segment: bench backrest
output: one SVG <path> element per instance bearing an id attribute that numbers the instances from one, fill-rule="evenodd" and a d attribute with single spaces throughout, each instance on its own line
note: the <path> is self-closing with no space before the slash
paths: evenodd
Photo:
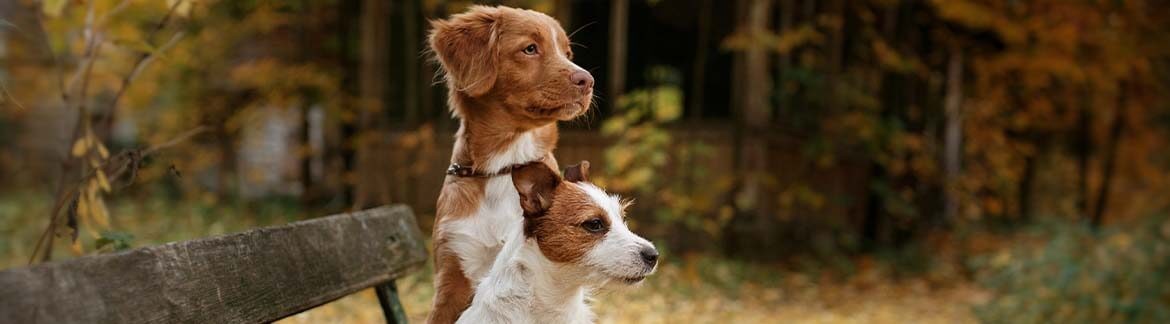
<path id="1" fill-rule="evenodd" d="M 366 288 L 389 283 L 423 263 L 427 259 L 424 241 L 410 209 L 404 206 L 393 206 L 320 218 L 211 238 L 193 240 L 0 271 L 0 323 L 258 323 L 274 321 L 323 304 Z"/>

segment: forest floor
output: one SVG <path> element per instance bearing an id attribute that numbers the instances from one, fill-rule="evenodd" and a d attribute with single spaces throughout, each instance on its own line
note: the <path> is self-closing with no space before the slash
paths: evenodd
<path id="1" fill-rule="evenodd" d="M 954 271 L 925 271 L 914 274 L 898 273 L 886 262 L 870 257 L 855 257 L 847 274 L 836 271 L 793 271 L 778 265 L 751 263 L 700 254 L 673 256 L 665 250 L 663 264 L 659 271 L 637 286 L 602 292 L 595 297 L 592 307 L 601 323 L 702 323 L 773 322 L 777 319 L 795 323 L 966 323 L 976 322 L 972 308 L 991 299 L 990 294 Z M 235 232 L 257 227 L 288 223 L 317 213 L 295 209 L 295 203 L 230 204 L 206 198 L 177 203 L 139 197 L 131 203 L 111 202 L 111 230 L 133 234 L 132 248 Z M 25 265 L 36 238 L 44 228 L 47 203 L 40 194 L 0 194 L 0 269 Z M 366 290 L 285 320 L 280 323 L 382 323 L 382 314 L 372 290 Z M 429 310 L 432 294 L 430 265 L 398 281 L 403 303 L 412 322 L 422 322 Z M 93 253 L 93 241 L 101 232 L 84 230 L 80 233 L 87 253 Z M 68 258 L 69 250 L 58 243 L 57 258 Z"/>
<path id="2" fill-rule="evenodd" d="M 775 279 L 760 280 L 740 277 L 737 269 L 745 266 L 732 261 L 704 258 L 702 267 L 692 262 L 668 263 L 642 285 L 614 291 L 603 292 L 596 296 L 592 308 L 598 314 L 598 323 L 773 323 L 780 318 L 786 323 L 976 323 L 971 307 L 988 300 L 989 294 L 968 282 L 954 282 L 940 285 L 923 278 L 890 279 L 876 273 L 860 274 L 848 280 L 814 279 L 802 274 L 775 274 Z M 372 289 L 283 320 L 279 323 L 380 323 L 382 314 Z M 423 322 L 429 309 L 432 293 L 428 268 L 426 273 L 413 275 L 398 281 L 403 303 L 412 322 Z M 754 270 L 763 270 L 764 265 L 746 265 Z"/>

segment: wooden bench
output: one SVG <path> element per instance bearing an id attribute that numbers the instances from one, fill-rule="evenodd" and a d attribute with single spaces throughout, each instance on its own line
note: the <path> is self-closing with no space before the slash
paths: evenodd
<path id="1" fill-rule="evenodd" d="M 404 206 L 391 206 L 297 222 L 287 225 L 256 229 L 241 233 L 174 243 L 0 271 L 0 323 L 265 323 L 293 315 L 370 287 L 374 286 L 388 323 L 406 323 L 406 318 L 393 281 L 423 264 L 427 258 L 424 241 L 410 209 Z"/>

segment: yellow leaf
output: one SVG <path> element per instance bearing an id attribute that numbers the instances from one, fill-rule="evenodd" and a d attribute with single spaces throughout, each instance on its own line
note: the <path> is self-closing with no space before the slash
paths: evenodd
<path id="1" fill-rule="evenodd" d="M 107 178 L 105 174 L 102 170 L 96 170 L 96 178 L 100 188 L 106 192 L 110 192 L 111 188 Z"/>
<path id="2" fill-rule="evenodd" d="M 108 210 L 105 205 L 103 200 L 99 198 L 93 201 L 90 205 L 92 212 L 93 219 L 96 224 L 102 228 L 107 228 L 109 225 L 109 217 Z"/>
<path id="3" fill-rule="evenodd" d="M 167 0 L 166 3 L 168 9 L 173 7 L 174 9 L 174 13 L 182 17 L 188 17 L 192 8 L 192 2 L 195 0 Z M 175 8 L 175 2 L 182 2 L 177 5 Z"/>
<path id="4" fill-rule="evenodd" d="M 780 34 L 774 47 L 774 50 L 779 53 L 786 54 L 790 53 L 793 49 L 806 44 L 818 44 L 823 42 L 824 36 L 815 30 L 817 29 L 809 24 L 805 24 L 799 27 L 793 28 Z"/>
<path id="5" fill-rule="evenodd" d="M 77 217 L 83 219 L 87 217 L 90 210 L 89 206 L 88 195 L 79 195 L 78 199 L 76 211 Z"/>
<path id="6" fill-rule="evenodd" d="M 97 145 L 98 152 L 102 159 L 105 159 L 109 157 L 109 153 L 107 149 L 103 144 L 99 142 Z"/>
<path id="7" fill-rule="evenodd" d="M 88 150 L 86 138 L 85 137 L 77 139 L 72 147 L 71 154 L 75 157 L 80 157 L 84 155 Z"/>
<path id="8" fill-rule="evenodd" d="M 100 238 L 100 234 L 94 229 L 94 226 L 84 226 L 85 229 L 89 236 L 94 239 Z"/>
<path id="9" fill-rule="evenodd" d="M 653 106 L 655 119 L 663 122 L 675 120 L 681 116 L 682 108 L 682 96 L 681 92 L 678 88 L 668 87 L 662 87 L 655 92 Z"/>
<path id="10" fill-rule="evenodd" d="M 96 199 L 94 198 L 92 190 L 84 194 L 79 196 L 76 213 L 78 218 L 79 228 L 85 228 L 89 235 L 95 238 L 99 236 L 92 225 L 91 221 L 96 222 L 94 212 Z M 92 180 L 89 184 L 93 184 Z"/>
<path id="11" fill-rule="evenodd" d="M 630 185 L 635 187 L 639 187 L 648 182 L 653 178 L 654 172 L 651 168 L 638 168 L 629 172 L 626 180 L 629 181 Z"/>
<path id="12" fill-rule="evenodd" d="M 91 200 L 96 199 L 96 194 L 100 188 L 100 185 L 94 180 L 88 181 L 88 185 L 86 189 L 86 194 Z"/>
<path id="13" fill-rule="evenodd" d="M 624 170 L 630 165 L 634 157 L 634 153 L 631 148 L 621 146 L 611 148 L 607 153 L 608 161 L 612 166 L 615 170 Z"/>
<path id="14" fill-rule="evenodd" d="M 75 241 L 71 244 L 70 249 L 71 253 L 75 256 L 81 256 L 83 253 L 80 241 Z"/>
<path id="15" fill-rule="evenodd" d="M 44 14 L 50 17 L 59 17 L 64 10 L 65 6 L 68 2 L 67 0 L 42 0 L 42 10 Z"/>

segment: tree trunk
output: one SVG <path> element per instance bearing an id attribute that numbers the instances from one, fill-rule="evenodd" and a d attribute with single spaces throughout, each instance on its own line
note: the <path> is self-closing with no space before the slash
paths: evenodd
<path id="1" fill-rule="evenodd" d="M 770 88 L 769 52 L 760 44 L 754 42 L 746 48 L 733 52 L 731 105 L 737 126 L 734 132 L 733 163 L 736 169 L 736 183 L 729 198 L 735 209 L 735 214 L 724 229 L 724 246 L 728 254 L 751 255 L 746 253 L 770 250 L 775 238 L 768 233 L 770 229 L 770 219 L 763 214 L 761 201 L 770 201 L 762 198 L 763 176 L 767 176 L 767 141 L 761 133 L 768 130 L 771 108 L 768 101 Z M 733 20 L 741 23 L 734 31 L 750 38 L 756 38 L 769 27 L 768 21 L 770 0 L 738 0 L 735 4 L 735 16 Z"/>
<path id="2" fill-rule="evenodd" d="M 838 111 L 842 103 L 839 97 L 834 93 L 839 81 L 842 70 L 845 38 L 844 28 L 846 0 L 830 0 L 829 5 L 828 12 L 837 18 L 838 25 L 832 31 L 829 37 L 828 61 L 826 65 L 826 74 L 825 83 L 829 92 L 823 95 L 827 95 L 828 111 Z"/>
<path id="3" fill-rule="evenodd" d="M 1078 180 L 1077 207 L 1083 217 L 1089 217 L 1088 201 L 1089 191 L 1089 157 L 1092 151 L 1090 133 L 1090 115 L 1087 98 L 1083 98 L 1080 110 L 1077 145 L 1078 165 L 1079 176 Z"/>
<path id="4" fill-rule="evenodd" d="M 1037 172 L 1038 159 L 1040 153 L 1033 153 L 1025 158 L 1024 169 L 1018 188 L 1019 220 L 1023 222 L 1031 221 L 1034 207 L 1033 201 L 1033 189 Z"/>
<path id="5" fill-rule="evenodd" d="M 378 177 L 369 177 L 380 173 L 376 157 L 377 152 L 372 152 L 371 147 L 380 129 L 385 126 L 384 109 L 386 82 L 385 76 L 388 71 L 388 35 L 389 29 L 387 20 L 389 4 L 381 0 L 364 0 L 361 15 L 360 45 L 361 51 L 359 75 L 359 93 L 360 97 L 358 121 L 355 138 L 351 139 L 356 146 L 356 169 L 349 173 L 347 179 L 355 186 L 353 208 L 360 209 L 386 202 L 378 199 L 386 194 Z"/>
<path id="6" fill-rule="evenodd" d="M 568 28 L 569 26 L 573 26 L 572 17 L 572 0 L 555 0 L 554 17 L 561 23 L 564 28 Z M 573 31 L 570 31 L 571 34 Z"/>
<path id="7" fill-rule="evenodd" d="M 313 129 L 311 112 L 314 103 L 308 101 L 309 97 L 306 93 L 301 92 L 302 99 L 299 107 L 300 118 L 300 136 L 299 147 L 300 181 L 302 189 L 301 198 L 302 202 L 311 203 L 317 193 L 316 186 L 317 182 L 312 173 L 313 159 L 316 154 L 316 148 L 312 145 Z M 301 0 L 298 4 L 300 8 L 297 13 L 298 17 L 297 32 L 298 50 L 295 56 L 297 62 L 303 64 L 311 59 L 310 53 L 314 53 L 311 49 L 309 37 L 310 29 L 308 16 L 312 8 L 305 0 Z"/>
<path id="8" fill-rule="evenodd" d="M 301 119 L 300 134 L 299 133 L 301 149 L 299 174 L 300 182 L 302 187 L 301 198 L 303 202 L 311 202 L 316 194 L 316 180 L 312 171 L 314 165 L 313 160 L 316 155 L 317 149 L 313 144 L 313 133 L 314 129 L 312 123 L 312 106 L 308 103 L 302 103 L 300 110 Z"/>
<path id="9" fill-rule="evenodd" d="M 887 173 L 885 169 L 881 164 L 871 161 L 869 164 L 869 170 L 868 183 L 871 187 L 868 191 L 865 204 L 865 210 L 861 221 L 860 232 L 861 249 L 866 252 L 870 252 L 874 251 L 881 238 L 881 233 L 883 216 L 886 215 L 884 196 L 872 187 L 875 185 L 885 185 L 883 182 L 887 181 Z"/>
<path id="10" fill-rule="evenodd" d="M 386 2 L 378 0 L 364 0 L 362 8 L 360 33 L 360 45 L 359 94 L 362 99 L 359 119 L 362 126 L 368 128 L 380 126 L 376 117 L 382 111 L 385 98 L 385 81 L 384 76 L 388 66 L 388 35 L 389 27 L 385 18 L 389 7 Z"/>
<path id="11" fill-rule="evenodd" d="M 769 174 L 767 156 L 768 151 L 766 137 L 758 135 L 767 131 L 771 118 L 771 70 L 769 66 L 770 53 L 762 44 L 754 44 L 744 51 L 743 60 L 744 94 L 740 128 L 747 132 L 741 137 L 742 141 L 740 170 L 742 170 L 740 191 L 737 197 L 737 206 L 741 213 L 755 217 L 756 230 L 764 230 L 768 228 L 769 222 L 761 202 L 768 199 L 762 199 L 763 177 Z M 751 38 L 757 39 L 769 29 L 769 21 L 771 0 L 751 0 L 746 15 L 746 25 L 739 32 L 748 32 Z M 766 232 L 761 232 L 762 236 L 766 236 Z"/>
<path id="12" fill-rule="evenodd" d="M 772 84 L 770 76 L 768 49 L 762 44 L 754 44 L 744 51 L 744 65 L 745 90 L 743 122 L 750 128 L 757 128 L 761 130 L 766 127 L 771 118 L 771 107 L 770 103 Z M 771 0 L 752 0 L 747 15 L 747 22 L 746 29 L 752 39 L 759 39 L 769 30 L 769 21 Z"/>
<path id="13" fill-rule="evenodd" d="M 351 17 L 358 15 L 361 11 L 361 0 L 344 0 L 338 13 L 339 31 L 337 36 L 340 41 L 341 48 L 338 54 L 338 60 L 344 71 L 341 82 L 345 94 L 344 107 L 355 107 L 355 101 L 351 99 L 358 90 L 353 76 L 360 70 L 356 58 L 354 39 L 355 31 L 360 34 L 360 27 L 364 22 L 359 21 L 355 24 Z M 342 180 L 338 184 L 341 191 L 342 201 L 347 205 L 353 205 L 356 200 L 355 186 L 347 179 L 347 175 L 356 170 L 356 148 L 355 141 L 357 134 L 357 120 L 342 118 L 340 122 L 340 140 L 333 145 L 329 155 L 336 154 L 336 160 L 340 162 L 340 170 L 331 167 L 331 176 Z M 356 114 L 361 111 L 348 111 Z M 347 110 L 354 108 L 342 108 Z"/>
<path id="14" fill-rule="evenodd" d="M 616 107 L 619 98 L 624 94 L 625 86 L 627 51 L 628 17 L 629 4 L 628 0 L 611 0 L 609 35 L 609 87 L 608 91 L 610 107 L 611 111 L 615 111 L 620 107 Z"/>
<path id="15" fill-rule="evenodd" d="M 420 61 L 420 52 L 419 45 L 421 44 L 419 30 L 420 0 L 407 0 L 402 2 L 399 11 L 402 17 L 402 43 L 403 63 L 402 67 L 403 71 L 403 106 L 406 125 L 410 128 L 416 127 L 420 123 L 419 88 L 417 83 L 413 82 L 418 74 L 419 66 L 425 63 Z"/>
<path id="16" fill-rule="evenodd" d="M 945 116 L 944 137 L 944 210 L 942 223 L 953 222 L 958 215 L 959 209 L 957 186 L 961 171 L 963 114 L 962 109 L 963 94 L 962 90 L 963 68 L 963 51 L 957 48 L 952 51 L 948 65 L 947 76 L 947 90 L 944 101 Z"/>
<path id="17" fill-rule="evenodd" d="M 446 82 L 433 82 L 432 78 L 436 75 L 438 67 L 434 64 L 428 64 L 427 74 L 423 76 L 425 84 L 429 84 L 431 105 L 436 108 L 435 111 L 437 115 L 436 132 L 443 134 L 452 134 L 457 124 L 448 112 L 448 108 L 446 105 L 447 95 Z M 428 19 L 444 18 L 448 11 L 448 0 L 439 0 L 433 6 Z"/>
<path id="18" fill-rule="evenodd" d="M 691 88 L 688 100 L 690 104 L 688 117 L 692 120 L 697 120 L 701 118 L 704 105 L 704 90 L 706 87 L 706 69 L 710 38 L 711 15 L 707 13 L 711 12 L 711 0 L 700 0 L 700 10 L 698 16 L 696 39 L 695 58 L 692 65 L 692 73 Z"/>
<path id="19" fill-rule="evenodd" d="M 789 70 L 791 63 L 791 57 L 790 53 L 777 53 L 775 58 L 777 66 L 775 76 L 775 81 L 780 85 L 773 89 L 777 89 L 776 97 L 776 112 L 782 115 L 788 107 L 787 99 L 789 95 L 785 90 L 784 84 L 785 80 L 785 75 Z M 778 25 L 777 35 L 783 35 L 792 28 L 793 20 L 795 13 L 795 0 L 778 0 L 777 13 Z"/>
<path id="20" fill-rule="evenodd" d="M 1104 215 L 1107 209 L 1108 198 L 1116 169 L 1116 161 L 1122 135 L 1124 131 L 1126 107 L 1125 85 L 1124 82 L 1119 86 L 1118 102 L 1116 110 L 1116 115 L 1110 126 L 1107 144 L 1108 150 L 1104 159 L 1103 173 L 1101 187 L 1097 195 L 1094 211 L 1092 215 L 1091 224 L 1092 228 L 1099 228 L 1103 221 Z"/>

